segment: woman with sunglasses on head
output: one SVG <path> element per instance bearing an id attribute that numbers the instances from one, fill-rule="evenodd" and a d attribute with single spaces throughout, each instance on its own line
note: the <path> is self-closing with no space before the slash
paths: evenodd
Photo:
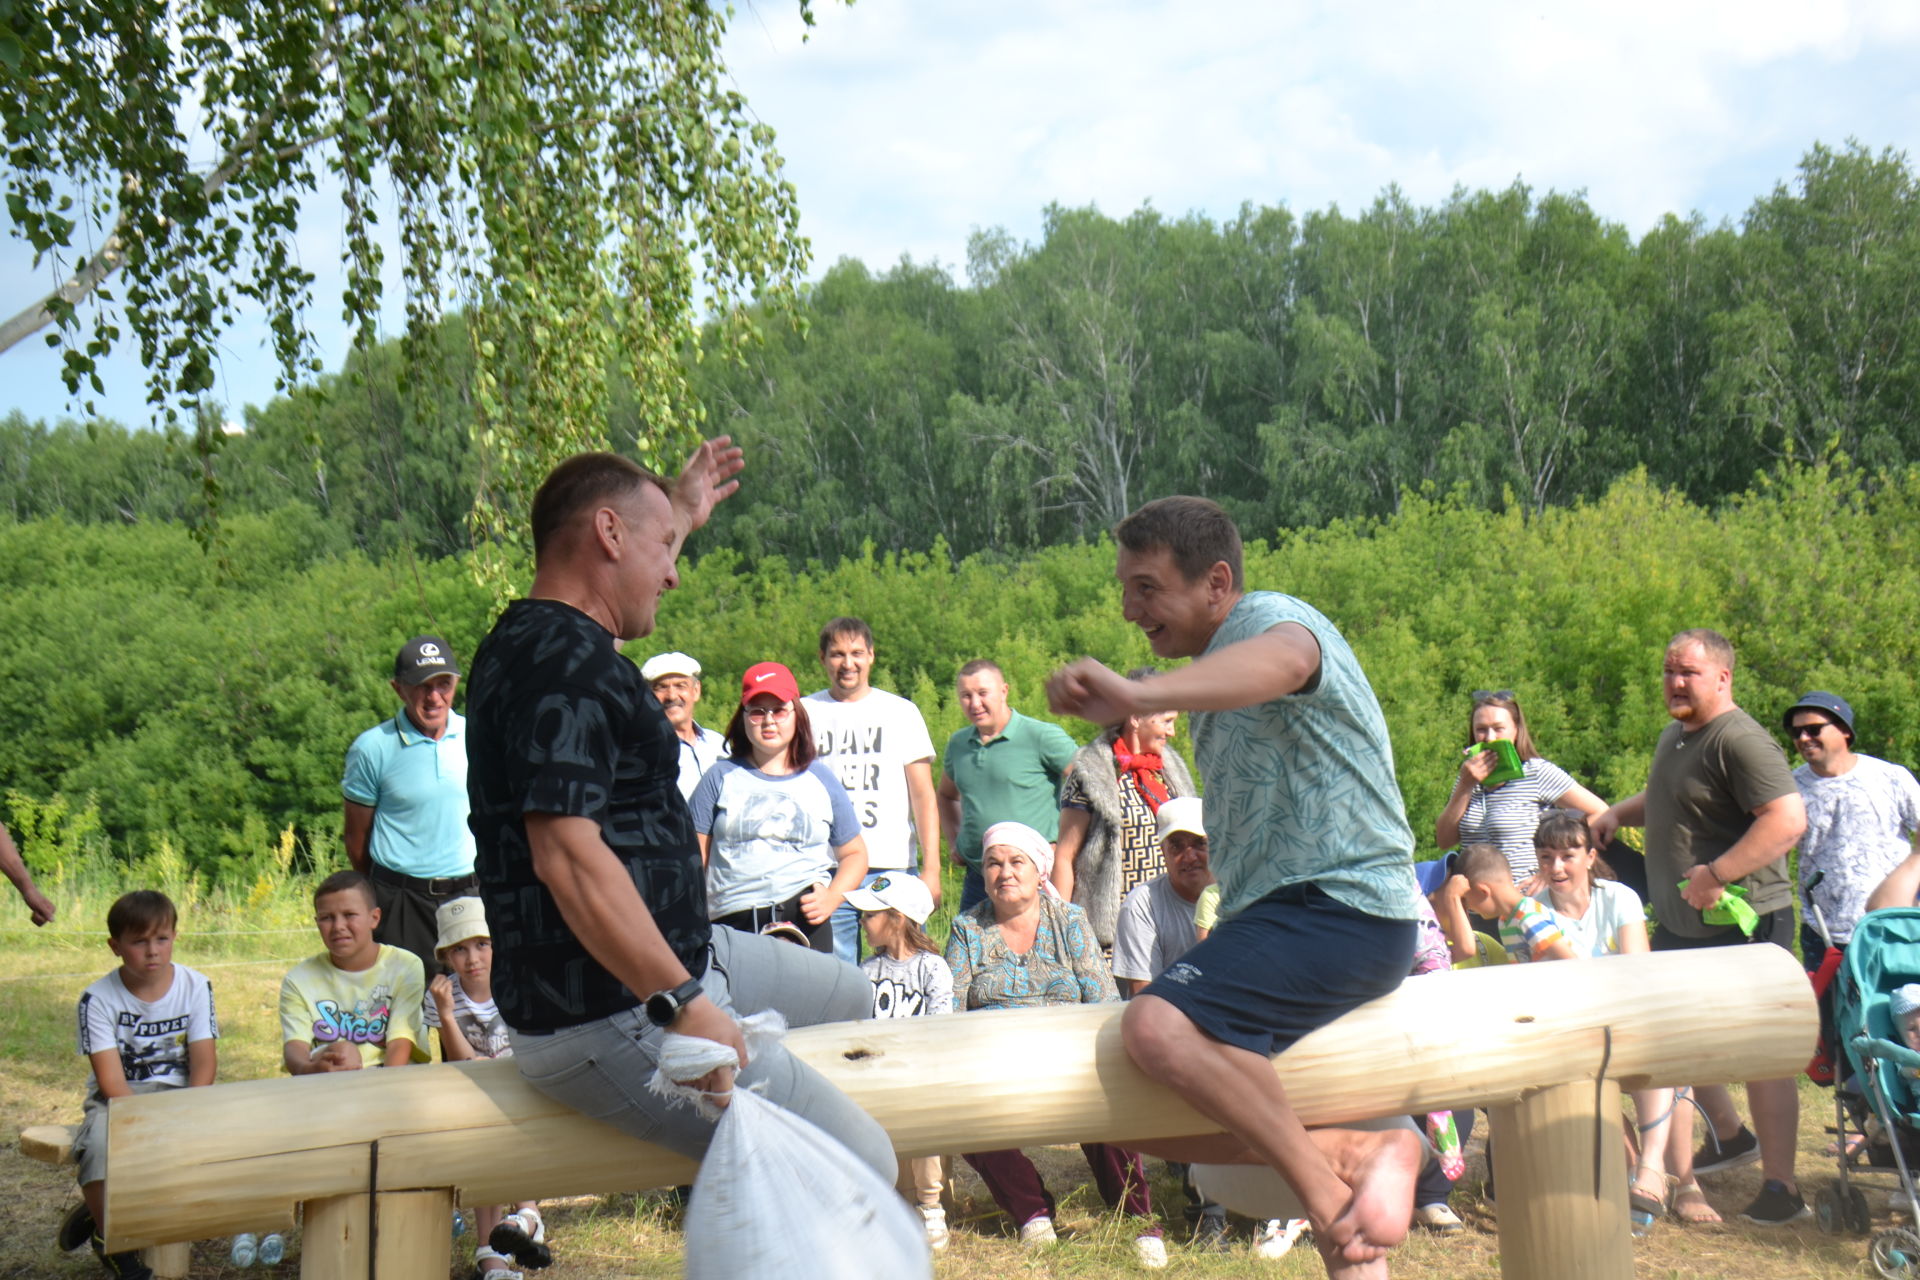
<path id="1" fill-rule="evenodd" d="M 1444 850 L 1476 843 L 1496 844 L 1506 856 L 1516 882 L 1526 891 L 1539 870 L 1532 837 L 1543 813 L 1554 807 L 1569 809 L 1589 818 L 1606 810 L 1606 804 L 1559 767 L 1536 753 L 1524 716 L 1511 690 L 1474 692 L 1467 743 L 1451 795 L 1436 824 L 1436 842 Z M 1511 742 L 1523 769 L 1520 777 L 1489 786 L 1487 781 L 1501 761 L 1496 749 L 1475 750 L 1498 739 Z"/>
<path id="2" fill-rule="evenodd" d="M 706 772 L 689 802 L 707 871 L 708 913 L 714 922 L 755 934 L 784 922 L 802 929 L 814 951 L 833 952 L 832 913 L 865 876 L 868 858 L 858 819 L 844 787 L 815 757 L 815 740 L 793 674 L 782 664 L 765 661 L 748 669 L 743 679 L 741 700 L 725 732 L 730 754 Z"/>

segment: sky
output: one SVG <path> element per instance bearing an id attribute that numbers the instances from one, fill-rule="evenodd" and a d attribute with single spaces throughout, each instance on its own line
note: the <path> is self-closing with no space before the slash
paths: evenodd
<path id="1" fill-rule="evenodd" d="M 1420 205 L 1440 203 L 1456 188 L 1504 187 L 1518 178 L 1537 191 L 1583 192 L 1597 212 L 1640 235 L 1668 211 L 1737 223 L 1754 200 L 1786 181 L 1814 142 L 1920 153 L 1920 6 L 1909 0 L 1596 0 L 1331 3 L 1301 0 L 862 0 L 851 7 L 815 0 L 817 24 L 808 40 L 792 3 L 740 0 L 725 56 L 755 115 L 775 127 L 819 271 L 848 256 L 882 270 L 904 256 L 945 264 L 962 283 L 970 233 L 1000 226 L 1024 243 L 1037 240 L 1048 204 L 1230 218 L 1242 204 L 1358 210 L 1393 183 Z M 339 368 L 349 337 L 339 315 L 338 207 L 316 197 L 301 227 L 302 261 L 319 276 L 310 321 L 326 367 Z M 59 358 L 38 336 L 0 355 L 0 408 L 51 421 L 78 412 L 58 378 Z M 275 369 L 260 316 L 249 315 L 225 338 L 216 395 L 235 417 L 273 397 Z M 100 411 L 132 426 L 147 422 L 143 369 L 125 346 L 107 362 Z M 0 241 L 0 314 L 15 312 L 53 281 L 20 240 Z"/>

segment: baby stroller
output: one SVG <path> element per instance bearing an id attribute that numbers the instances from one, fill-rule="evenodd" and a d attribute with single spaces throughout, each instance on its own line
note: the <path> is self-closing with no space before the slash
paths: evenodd
<path id="1" fill-rule="evenodd" d="M 1906 1047 L 1889 1011 L 1889 996 L 1897 987 L 1920 980 L 1920 907 L 1872 912 L 1856 927 L 1841 964 L 1834 1000 L 1834 1020 L 1844 1052 L 1839 1074 L 1844 1078 L 1835 1092 L 1838 1180 L 1818 1190 L 1814 1206 L 1822 1231 L 1867 1234 L 1873 1227 L 1866 1197 L 1854 1182 L 1868 1175 L 1896 1172 L 1911 1223 L 1881 1230 L 1872 1239 L 1869 1256 L 1879 1274 L 1891 1280 L 1920 1280 L 1920 1207 L 1911 1170 L 1920 1156 L 1920 1097 L 1916 1097 L 1920 1055 Z M 1868 1137 L 1857 1149 L 1847 1135 L 1858 1130 Z"/>

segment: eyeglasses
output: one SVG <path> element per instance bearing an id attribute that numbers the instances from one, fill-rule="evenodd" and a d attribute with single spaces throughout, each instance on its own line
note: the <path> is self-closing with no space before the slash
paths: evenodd
<path id="1" fill-rule="evenodd" d="M 1479 703 L 1494 700 L 1512 702 L 1516 701 L 1515 695 L 1512 690 L 1482 690 L 1472 691 L 1471 697 L 1474 702 Z"/>
<path id="2" fill-rule="evenodd" d="M 1791 725 L 1788 731 L 1791 739 L 1797 740 L 1804 737 L 1816 738 L 1833 723 L 1828 721 Z"/>
<path id="3" fill-rule="evenodd" d="M 793 715 L 793 707 L 789 704 L 784 704 L 776 707 L 748 707 L 745 712 L 747 721 L 783 720 Z"/>

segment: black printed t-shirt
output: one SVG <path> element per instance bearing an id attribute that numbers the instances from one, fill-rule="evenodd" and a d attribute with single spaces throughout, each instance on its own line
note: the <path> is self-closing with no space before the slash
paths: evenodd
<path id="1" fill-rule="evenodd" d="M 626 868 L 664 938 L 694 977 L 705 974 L 709 936 L 704 876 L 691 817 L 678 786 L 678 740 L 637 667 L 618 653 L 613 636 L 584 613 L 555 600 L 520 600 L 509 605 L 478 650 L 467 678 L 470 823 L 477 845 L 476 870 L 493 940 L 493 992 L 502 1017 L 517 1031 L 544 1032 L 593 1021 L 635 1006 L 652 992 L 633 993 L 595 961 L 569 930 L 551 894 L 534 873 L 523 815 L 541 813 L 592 818 Z"/>

